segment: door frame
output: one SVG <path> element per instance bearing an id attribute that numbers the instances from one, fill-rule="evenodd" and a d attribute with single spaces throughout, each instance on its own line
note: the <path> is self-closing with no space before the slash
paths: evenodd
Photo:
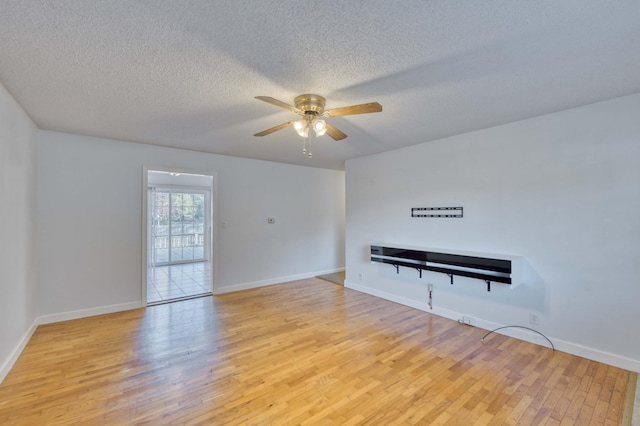
<path id="1" fill-rule="evenodd" d="M 149 203 L 148 196 L 148 175 L 150 171 L 199 175 L 206 176 L 211 178 L 210 189 L 210 209 L 211 215 L 209 224 L 207 224 L 210 241 L 208 248 L 211 254 L 210 258 L 212 271 L 211 275 L 210 290 L 214 295 L 217 281 L 217 267 L 218 263 L 217 256 L 217 231 L 218 213 L 217 209 L 218 181 L 217 173 L 213 172 L 192 169 L 165 167 L 156 167 L 143 165 L 142 182 L 142 260 L 142 273 L 141 294 L 142 306 L 147 307 L 147 285 L 149 261 L 149 254 L 148 249 L 150 236 L 148 230 Z"/>

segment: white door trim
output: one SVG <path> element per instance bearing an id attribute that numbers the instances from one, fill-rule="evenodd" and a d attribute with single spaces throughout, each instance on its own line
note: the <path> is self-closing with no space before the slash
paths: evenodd
<path id="1" fill-rule="evenodd" d="M 218 194 L 218 177 L 216 172 L 188 169 L 184 169 L 170 168 L 165 166 L 156 167 L 147 165 L 143 165 L 142 194 L 142 268 L 141 298 L 143 307 L 147 307 L 147 284 L 148 258 L 148 210 L 149 206 L 148 193 L 148 173 L 152 171 L 171 172 L 206 176 L 211 177 L 210 192 L 210 207 L 211 217 L 209 222 L 206 227 L 209 230 L 210 240 L 208 248 L 211 254 L 211 267 L 212 271 L 211 275 L 210 290 L 214 295 L 216 290 L 218 264 L 217 257 L 218 250 L 217 243 L 217 226 L 214 225 L 218 222 L 217 196 Z"/>

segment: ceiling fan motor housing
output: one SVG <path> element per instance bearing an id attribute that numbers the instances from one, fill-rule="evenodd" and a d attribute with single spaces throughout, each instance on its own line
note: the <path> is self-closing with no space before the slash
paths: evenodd
<path id="1" fill-rule="evenodd" d="M 325 98 L 319 95 L 311 94 L 303 94 L 295 97 L 294 102 L 295 107 L 304 112 L 304 114 L 321 115 L 324 110 L 326 102 Z"/>

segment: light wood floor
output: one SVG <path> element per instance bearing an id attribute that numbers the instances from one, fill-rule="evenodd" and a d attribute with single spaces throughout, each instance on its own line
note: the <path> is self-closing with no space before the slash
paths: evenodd
<path id="1" fill-rule="evenodd" d="M 408 424 L 496 425 L 567 424 L 621 424 L 630 372 L 496 334 L 480 342 L 485 331 L 376 298 L 316 278 L 229 294 L 185 301 L 126 312 L 40 326 L 0 388 L 0 425 L 107 424 L 200 424 L 231 425 L 306 424 L 371 425 Z"/>

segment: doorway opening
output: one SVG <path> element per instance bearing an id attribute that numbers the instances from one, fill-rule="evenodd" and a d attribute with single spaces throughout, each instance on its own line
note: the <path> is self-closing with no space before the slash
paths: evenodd
<path id="1" fill-rule="evenodd" d="M 213 176 L 150 170 L 147 173 L 147 207 L 146 222 L 147 236 L 146 303 L 150 305 L 210 295 L 213 289 L 213 225 Z"/>

